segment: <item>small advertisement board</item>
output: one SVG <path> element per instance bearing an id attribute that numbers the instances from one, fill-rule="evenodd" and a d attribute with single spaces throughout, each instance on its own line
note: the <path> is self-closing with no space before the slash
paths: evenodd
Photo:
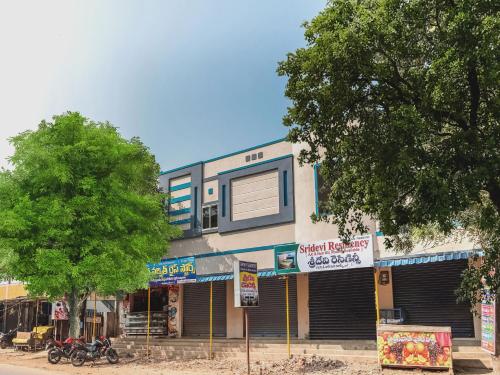
<path id="1" fill-rule="evenodd" d="M 256 307 L 259 305 L 258 282 L 257 263 L 241 261 L 234 261 L 234 295 L 235 307 Z"/>
<path id="2" fill-rule="evenodd" d="M 282 274 L 302 272 L 331 271 L 331 270 L 373 267 L 374 263 L 373 256 L 373 240 L 371 235 L 354 237 L 350 242 L 344 243 L 340 238 L 336 239 L 317 241 L 309 243 L 304 243 L 284 245 L 275 247 L 275 270 L 277 274 Z"/>
<path id="3" fill-rule="evenodd" d="M 149 271 L 153 274 L 153 278 L 150 282 L 150 286 L 172 285 L 186 283 L 192 283 L 196 282 L 196 276 L 195 257 L 185 257 L 181 258 L 164 260 L 155 264 L 148 264 Z"/>
<path id="4" fill-rule="evenodd" d="M 391 325 L 381 325 L 377 333 L 377 345 L 379 361 L 382 366 L 395 367 L 401 367 L 438 368 L 448 369 L 452 368 L 452 352 L 451 329 L 443 327 L 430 327 L 408 326 L 407 331 L 403 325 L 394 330 L 390 329 Z"/>
<path id="5" fill-rule="evenodd" d="M 69 310 L 67 305 L 65 301 L 59 300 L 61 301 L 57 301 L 52 304 L 52 320 L 68 320 L 69 318 Z"/>
<path id="6" fill-rule="evenodd" d="M 490 295 L 489 290 L 485 290 L 485 297 L 481 304 L 481 345 L 482 349 L 491 354 L 496 356 L 496 308 L 495 297 Z"/>

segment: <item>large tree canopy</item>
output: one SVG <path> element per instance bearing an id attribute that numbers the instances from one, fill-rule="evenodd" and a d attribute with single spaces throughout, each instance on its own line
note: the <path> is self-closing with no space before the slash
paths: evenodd
<path id="1" fill-rule="evenodd" d="M 169 240 L 179 232 L 168 224 L 163 205 L 164 195 L 156 188 L 159 169 L 154 157 L 139 139 L 125 140 L 110 123 L 97 123 L 87 120 L 76 112 L 54 117 L 53 123 L 42 122 L 36 131 L 28 131 L 10 139 L 16 150 L 11 159 L 13 170 L 0 172 L 0 254 L 9 262 L 0 265 L 1 269 L 12 277 L 25 282 L 30 294 L 52 298 L 68 297 L 72 318 L 70 323 L 73 337 L 78 334 L 79 326 L 77 319 L 81 302 L 93 291 L 108 295 L 121 291 L 129 291 L 145 286 L 148 279 L 147 262 L 157 261 L 166 254 Z"/>
<path id="2" fill-rule="evenodd" d="M 349 235 L 352 230 L 364 230 L 359 212 L 377 217 L 386 236 L 396 236 L 412 227 L 434 226 L 444 233 L 449 232 L 470 208 L 487 208 L 481 215 L 489 223 L 473 220 L 499 235 L 498 217 L 500 210 L 500 99 L 500 4 L 493 0 L 331 0 L 325 10 L 305 26 L 306 47 L 298 49 L 279 64 L 278 73 L 288 78 L 285 94 L 293 101 L 283 122 L 290 127 L 289 139 L 294 142 L 304 142 L 308 146 L 301 152 L 301 161 L 311 163 L 322 162 L 321 171 L 332 188 L 327 209 L 333 222 L 339 225 L 343 235 Z M 491 264 L 498 266 L 498 250 Z"/>

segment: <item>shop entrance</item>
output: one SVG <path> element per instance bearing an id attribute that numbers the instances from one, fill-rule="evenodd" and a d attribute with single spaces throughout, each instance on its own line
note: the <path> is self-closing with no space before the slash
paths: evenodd
<path id="1" fill-rule="evenodd" d="M 210 282 L 201 283 L 184 284 L 183 299 L 183 336 L 192 337 L 199 336 L 208 337 L 210 329 Z M 213 336 L 222 337 L 226 337 L 226 284 L 223 280 L 218 282 L 213 282 Z"/>
<path id="2" fill-rule="evenodd" d="M 374 268 L 360 268 L 355 269 L 315 272 L 309 274 L 309 299 L 310 339 L 376 339 L 376 318 L 374 290 Z"/>
<path id="3" fill-rule="evenodd" d="M 468 304 L 462 303 L 457 303 L 457 297 L 454 292 L 460 286 L 461 272 L 467 268 L 467 260 L 457 260 L 415 265 L 392 267 L 394 307 L 404 309 L 406 313 L 406 324 L 412 324 L 436 326 L 452 326 L 452 337 L 463 338 L 474 337 L 473 317 Z"/>
<path id="4" fill-rule="evenodd" d="M 166 312 L 168 307 L 168 287 L 163 287 L 151 288 L 150 307 L 152 312 Z M 148 302 L 148 290 L 140 290 L 133 294 L 132 293 L 131 313 L 147 312 L 148 308 L 147 304 Z"/>
<path id="5" fill-rule="evenodd" d="M 287 332 L 286 321 L 286 305 L 285 282 L 284 278 L 280 277 L 267 277 L 258 279 L 259 299 L 259 307 L 254 307 L 248 308 L 250 337 L 261 337 L 265 336 L 272 337 L 286 337 Z M 297 299 L 296 276 L 289 276 L 289 302 L 290 324 L 290 333 L 292 337 L 297 337 Z"/>

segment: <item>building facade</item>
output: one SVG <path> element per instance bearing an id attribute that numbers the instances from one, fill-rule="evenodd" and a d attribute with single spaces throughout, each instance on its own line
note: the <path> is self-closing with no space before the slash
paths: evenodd
<path id="1" fill-rule="evenodd" d="M 317 166 L 299 165 L 298 158 L 302 145 L 292 144 L 282 139 L 226 155 L 163 172 L 159 179 L 161 187 L 170 195 L 168 209 L 171 222 L 183 228 L 183 237 L 172 242 L 166 259 L 195 258 L 196 282 L 176 285 L 160 286 L 151 289 L 152 334 L 182 337 L 203 337 L 209 334 L 210 293 L 213 299 L 213 333 L 215 337 L 240 338 L 245 336 L 243 310 L 234 306 L 233 264 L 235 260 L 257 262 L 259 274 L 259 307 L 249 309 L 250 336 L 281 337 L 286 336 L 285 278 L 276 274 L 275 248 L 285 245 L 306 244 L 339 238 L 338 230 L 334 225 L 324 222 L 312 223 L 311 214 L 319 212 L 325 194 Z M 374 267 L 315 272 L 289 273 L 288 278 L 291 335 L 301 339 L 376 339 L 376 288 L 380 310 L 401 309 L 408 324 L 447 325 L 452 327 L 454 337 L 476 338 L 480 335 L 478 321 L 474 319 L 469 306 L 457 303 L 454 291 L 459 285 L 460 275 L 470 261 L 473 245 L 467 242 L 451 243 L 435 248 L 418 248 L 411 254 L 401 257 L 386 250 L 383 245 L 383 234 L 378 232 L 375 220 L 365 219 L 373 245 Z M 143 334 L 147 299 L 146 290 L 126 296 L 120 321 L 125 334 Z"/>

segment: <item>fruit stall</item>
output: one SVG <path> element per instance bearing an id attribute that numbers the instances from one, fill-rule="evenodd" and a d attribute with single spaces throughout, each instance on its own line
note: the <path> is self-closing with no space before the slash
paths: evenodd
<path id="1" fill-rule="evenodd" d="M 379 362 L 382 367 L 399 367 L 422 368 L 439 369 L 448 370 L 452 369 L 452 351 L 451 328 L 447 327 L 422 326 L 414 325 L 398 325 L 380 324 L 377 328 L 377 345 Z"/>

